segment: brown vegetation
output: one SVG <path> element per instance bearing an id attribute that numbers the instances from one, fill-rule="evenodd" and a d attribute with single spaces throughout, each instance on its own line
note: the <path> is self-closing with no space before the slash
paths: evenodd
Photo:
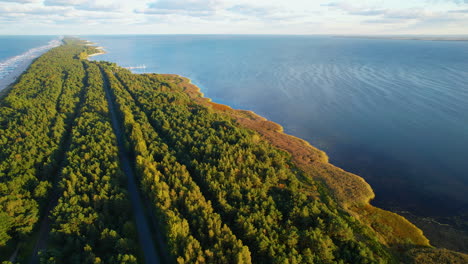
<path id="1" fill-rule="evenodd" d="M 297 166 L 313 179 L 322 181 L 330 188 L 337 202 L 346 207 L 354 205 L 363 205 L 368 203 L 374 196 L 372 189 L 362 178 L 356 175 L 345 171 L 328 163 L 328 156 L 322 151 L 312 146 L 306 141 L 296 137 L 283 133 L 283 128 L 279 125 L 264 118 L 251 111 L 239 110 L 235 110 L 227 106 L 211 102 L 209 99 L 204 98 L 202 93 L 199 92 L 199 88 L 192 84 L 186 78 L 178 77 L 173 81 L 185 88 L 184 91 L 193 99 L 198 102 L 207 106 L 211 106 L 214 110 L 218 110 L 230 115 L 240 124 L 261 134 L 267 140 L 277 147 L 291 154 Z"/>
<path id="2" fill-rule="evenodd" d="M 355 216 L 359 218 L 362 222 L 376 230 L 382 242 L 388 245 L 393 246 L 417 245 L 424 246 L 430 246 L 429 241 L 423 234 L 421 230 L 405 218 L 395 213 L 384 210 L 368 204 L 366 205 L 352 208 L 352 211 L 356 213 Z"/>
<path id="3" fill-rule="evenodd" d="M 468 255 L 444 249 L 422 248 L 416 248 L 418 249 L 413 249 L 408 252 L 408 255 L 412 262 L 416 264 L 437 264 L 444 263 L 459 264 L 463 264 L 468 263 Z"/>
<path id="4" fill-rule="evenodd" d="M 329 163 L 326 153 L 312 146 L 304 140 L 284 133 L 281 126 L 262 117 L 250 111 L 232 109 L 231 107 L 211 102 L 210 98 L 205 98 L 198 87 L 190 83 L 189 79 L 176 75 L 164 75 L 168 77 L 168 81 L 179 85 L 190 98 L 202 105 L 209 106 L 214 110 L 230 115 L 241 125 L 257 132 L 278 148 L 290 153 L 296 166 L 305 173 L 304 179 L 299 179 L 306 183 L 312 183 L 313 180 L 323 182 L 330 191 L 336 202 L 349 213 L 376 232 L 381 242 L 399 251 L 404 251 L 416 263 L 467 263 L 468 255 L 444 249 L 436 249 L 431 247 L 428 240 L 420 229 L 400 215 L 370 205 L 370 201 L 376 196 L 367 182 L 359 176 L 345 171 Z M 407 250 L 417 245 L 421 248 Z M 311 189 L 315 188 L 310 184 Z"/>

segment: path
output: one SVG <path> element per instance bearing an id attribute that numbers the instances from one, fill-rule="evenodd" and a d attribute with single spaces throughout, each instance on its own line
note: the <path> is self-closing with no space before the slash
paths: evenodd
<path id="1" fill-rule="evenodd" d="M 117 144 L 119 151 L 119 155 L 121 163 L 121 167 L 128 180 L 127 184 L 136 225 L 139 239 L 139 244 L 144 254 L 146 264 L 157 264 L 161 263 L 160 259 L 155 249 L 155 245 L 152 237 L 152 233 L 146 217 L 138 187 L 135 181 L 135 176 L 132 169 L 130 161 L 130 155 L 125 151 L 123 134 L 121 130 L 121 126 L 120 121 L 116 114 L 115 105 L 110 95 L 109 84 L 104 72 L 101 72 L 102 74 L 106 96 L 108 103 L 113 129 L 117 139 Z"/>

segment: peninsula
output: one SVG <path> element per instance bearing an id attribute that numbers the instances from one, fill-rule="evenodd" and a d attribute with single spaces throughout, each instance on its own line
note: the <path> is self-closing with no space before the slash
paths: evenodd
<path id="1" fill-rule="evenodd" d="M 303 140 L 283 133 L 281 126 L 253 113 L 212 102 L 184 77 L 165 74 L 135 74 L 113 63 L 89 61 L 87 57 L 103 51 L 77 38 L 64 38 L 63 44 L 38 58 L 7 92 L 0 102 L 0 259 L 19 263 L 468 263 L 467 254 L 432 247 L 420 229 L 401 216 L 372 206 L 369 202 L 375 197 L 372 189 L 362 178 L 330 164 L 327 155 Z"/>

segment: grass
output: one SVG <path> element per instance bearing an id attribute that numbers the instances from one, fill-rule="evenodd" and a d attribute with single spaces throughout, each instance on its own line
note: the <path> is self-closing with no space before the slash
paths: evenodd
<path id="1" fill-rule="evenodd" d="M 460 264 L 464 264 L 468 263 L 468 255 L 466 254 L 456 252 L 445 249 L 423 248 L 415 248 L 408 251 L 407 256 L 410 263 L 421 264 L 439 264 L 443 263 Z"/>
<path id="2" fill-rule="evenodd" d="M 395 213 L 384 210 L 373 206 L 369 204 L 361 206 L 357 206 L 349 209 L 357 214 L 357 217 L 364 223 L 369 226 L 377 232 L 382 242 L 387 245 L 400 247 L 405 245 L 430 246 L 429 241 L 423 234 L 423 232 L 413 224 L 403 217 Z"/>

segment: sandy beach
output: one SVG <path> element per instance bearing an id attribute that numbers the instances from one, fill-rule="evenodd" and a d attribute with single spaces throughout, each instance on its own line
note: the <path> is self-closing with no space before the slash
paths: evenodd
<path id="1" fill-rule="evenodd" d="M 8 59 L 4 61 L 0 61 L 0 65 L 5 68 L 14 69 L 8 71 L 3 77 L 0 77 L 0 93 L 11 84 L 25 71 L 34 60 L 52 48 L 56 47 L 62 44 L 61 39 L 56 39 L 49 42 L 49 44 L 35 48 L 29 50 L 24 53 Z M 0 72 L 2 70 L 0 66 Z"/>
<path id="2" fill-rule="evenodd" d="M 94 47 L 99 51 L 97 53 L 89 54 L 88 57 L 91 57 L 101 55 L 106 53 L 106 52 L 103 47 L 99 46 L 96 46 L 98 47 Z"/>
<path id="3" fill-rule="evenodd" d="M 20 62 L 14 70 L 2 79 L 0 79 L 0 91 L 4 90 L 6 88 L 16 80 L 29 66 L 35 58 L 29 58 L 31 59 L 24 60 Z"/>

